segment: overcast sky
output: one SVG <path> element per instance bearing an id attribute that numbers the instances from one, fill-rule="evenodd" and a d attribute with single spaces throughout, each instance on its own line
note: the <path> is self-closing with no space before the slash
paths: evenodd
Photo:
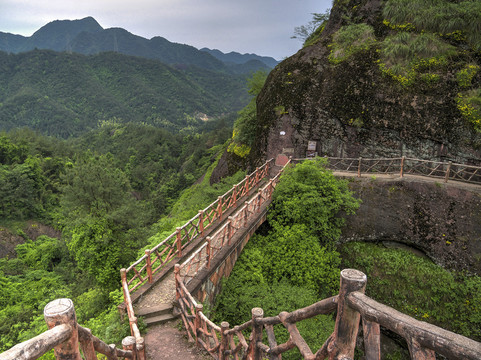
<path id="1" fill-rule="evenodd" d="M 192 45 L 198 48 L 216 48 L 224 52 L 236 51 L 242 53 L 255 53 L 259 55 L 270 56 L 280 60 L 295 53 L 301 46 L 301 42 L 291 38 L 295 27 L 307 24 L 312 18 L 312 13 L 321 13 L 332 6 L 332 0 L 0 0 L 0 31 L 29 36 L 42 26 L 53 20 L 80 19 L 92 15 L 103 28 L 120 27 L 132 33 L 149 39 L 155 36 L 162 36 L 170 41 Z"/>

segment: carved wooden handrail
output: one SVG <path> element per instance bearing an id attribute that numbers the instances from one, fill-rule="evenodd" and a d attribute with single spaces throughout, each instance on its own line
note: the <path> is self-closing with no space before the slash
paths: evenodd
<path id="1" fill-rule="evenodd" d="M 244 324 L 231 328 L 227 322 L 222 322 L 220 327 L 210 321 L 202 311 L 202 305 L 197 303 L 186 287 L 180 273 L 180 265 L 177 263 L 175 274 L 177 297 L 180 306 L 182 319 L 190 339 L 196 339 L 197 345 L 208 351 L 214 359 L 238 359 L 259 360 L 267 357 L 271 359 L 281 359 L 281 354 L 297 346 L 304 359 L 313 360 L 327 359 L 338 360 L 353 360 L 359 327 L 362 319 L 365 355 L 367 360 L 380 359 L 380 326 L 386 327 L 406 339 L 412 359 L 435 359 L 435 352 L 450 358 L 471 360 L 481 359 L 481 343 L 424 322 L 416 320 L 389 307 L 373 300 L 364 294 L 367 278 L 362 272 L 352 269 L 346 269 L 341 272 L 339 295 L 320 301 L 307 307 L 290 312 L 281 312 L 278 316 L 264 318 L 262 308 L 252 309 L 252 318 Z M 322 346 L 314 353 L 309 347 L 299 332 L 296 323 L 319 315 L 332 313 L 337 310 L 335 331 L 327 338 Z M 281 325 L 286 328 L 290 335 L 289 340 L 282 344 L 277 344 L 272 326 Z M 263 344 L 264 330 L 269 344 Z"/>
<path id="2" fill-rule="evenodd" d="M 73 303 L 70 299 L 57 299 L 47 304 L 44 309 L 44 316 L 49 330 L 31 339 L 16 345 L 10 349 L 0 354 L 0 360 L 31 360 L 36 359 L 43 355 L 52 349 L 54 349 L 56 359 L 61 360 L 65 359 L 78 360 L 82 359 L 79 348 L 81 348 L 85 360 L 97 360 L 96 352 L 100 353 L 106 356 L 108 360 L 115 360 L 119 358 L 131 359 L 136 360 L 145 359 L 145 357 L 139 356 L 135 344 L 135 338 L 131 336 L 127 337 L 122 341 L 123 349 L 116 348 L 115 345 L 108 345 L 93 335 L 89 329 L 84 328 L 77 324 L 75 311 Z"/>
<path id="3" fill-rule="evenodd" d="M 442 162 L 405 157 L 391 158 L 351 158 L 329 157 L 325 156 L 328 162 L 327 167 L 334 170 L 357 173 L 359 178 L 362 174 L 370 173 L 375 174 L 397 174 L 401 177 L 406 174 L 418 175 L 442 179 L 446 182 L 453 180 L 477 184 L 481 184 L 481 167 L 477 166 L 448 162 Z M 314 158 L 306 158 L 302 159 L 293 159 L 297 162 L 307 160 L 311 160 Z"/>

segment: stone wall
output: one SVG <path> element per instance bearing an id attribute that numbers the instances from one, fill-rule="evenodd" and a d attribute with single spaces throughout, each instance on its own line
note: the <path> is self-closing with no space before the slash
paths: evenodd
<path id="1" fill-rule="evenodd" d="M 465 270 L 481 275 L 481 190 L 470 185 L 457 182 L 429 181 L 411 177 L 389 180 L 374 176 L 363 178 L 350 178 L 350 188 L 363 202 L 355 215 L 348 216 L 341 238 L 341 242 L 356 241 L 366 241 L 384 243 L 396 242 L 404 244 L 421 251 L 436 263 L 448 269 Z"/>

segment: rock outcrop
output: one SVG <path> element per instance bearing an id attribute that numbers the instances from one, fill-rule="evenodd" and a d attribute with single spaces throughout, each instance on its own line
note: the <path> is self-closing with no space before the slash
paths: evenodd
<path id="1" fill-rule="evenodd" d="M 250 156 L 252 164 L 282 153 L 298 157 L 305 157 L 309 141 L 315 141 L 317 154 L 344 157 L 386 157 L 409 156 L 423 159 L 453 161 L 477 165 L 481 164 L 481 136 L 460 109 L 459 96 L 466 89 L 481 88 L 481 78 L 479 70 L 481 63 L 480 53 L 463 41 L 454 40 L 448 36 L 440 36 L 437 41 L 450 50 L 448 55 L 435 53 L 432 57 L 419 58 L 420 64 L 413 65 L 415 70 L 405 77 L 390 74 L 386 69 L 382 55 L 383 42 L 388 36 L 392 37 L 407 26 L 393 26 L 383 15 L 383 6 L 387 2 L 378 0 L 335 0 L 329 20 L 316 43 L 302 49 L 296 54 L 280 63 L 270 74 L 262 91 L 257 98 L 257 134 Z M 333 59 L 333 41 L 336 31 L 351 24 L 365 24 L 374 31 L 370 40 L 344 58 Z M 474 72 L 468 83 L 460 84 L 459 74 L 468 64 L 473 64 Z M 412 37 L 423 32 L 418 29 L 407 34 Z"/>

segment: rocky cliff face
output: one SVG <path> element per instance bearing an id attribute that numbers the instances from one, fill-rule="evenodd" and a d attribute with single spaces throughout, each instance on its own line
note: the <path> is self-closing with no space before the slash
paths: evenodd
<path id="1" fill-rule="evenodd" d="M 348 216 L 340 241 L 341 243 L 355 241 L 382 243 L 389 245 L 393 243 L 402 243 L 425 254 L 437 264 L 449 269 L 466 270 L 481 276 L 481 224 L 479 220 L 481 216 L 481 194 L 479 189 L 472 185 L 459 183 L 443 183 L 406 177 L 402 179 L 390 179 L 350 178 L 349 187 L 362 202 L 355 215 Z"/>
<path id="2" fill-rule="evenodd" d="M 399 60 L 404 69 L 398 70 L 389 58 L 389 45 L 405 36 L 410 46 L 425 36 L 423 30 L 411 24 L 396 24 L 386 18 L 383 0 L 335 0 L 328 23 L 316 43 L 303 49 L 277 66 L 270 74 L 262 91 L 257 98 L 257 135 L 250 156 L 253 163 L 282 153 L 296 157 L 305 157 L 309 141 L 315 141 L 317 154 L 344 157 L 390 157 L 407 156 L 435 160 L 453 161 L 481 165 L 481 135 L 476 129 L 476 119 L 462 111 L 463 104 L 459 99 L 467 93 L 480 92 L 481 82 L 479 67 L 481 60 L 479 49 L 461 38 L 446 35 L 428 38 L 425 48 L 435 47 L 435 51 L 426 55 L 414 53 L 408 62 Z M 338 31 L 360 23 L 366 30 L 356 39 L 343 44 Z M 470 68 L 474 69 L 464 83 L 460 79 L 460 74 Z M 477 108 L 470 105 L 476 115 Z"/>

